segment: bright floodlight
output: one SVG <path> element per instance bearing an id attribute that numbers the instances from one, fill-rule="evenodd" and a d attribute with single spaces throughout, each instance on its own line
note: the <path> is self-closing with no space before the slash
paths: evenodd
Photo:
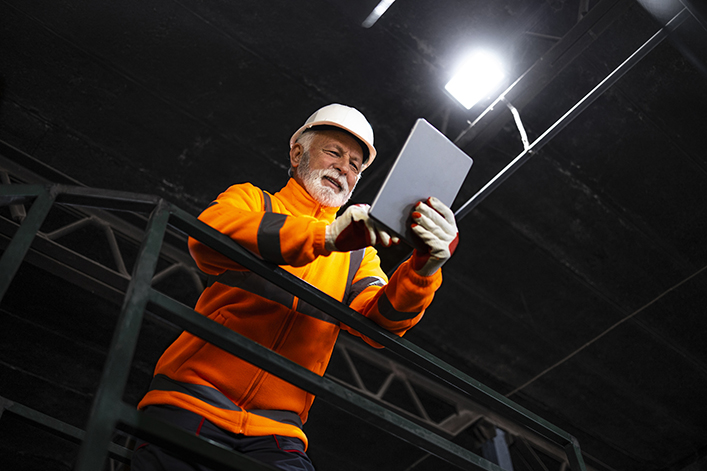
<path id="1" fill-rule="evenodd" d="M 504 77 L 503 69 L 499 61 L 489 54 L 482 52 L 477 52 L 464 61 L 450 81 L 446 84 L 445 89 L 467 109 L 469 109 L 476 103 L 487 96 L 499 87 Z"/>

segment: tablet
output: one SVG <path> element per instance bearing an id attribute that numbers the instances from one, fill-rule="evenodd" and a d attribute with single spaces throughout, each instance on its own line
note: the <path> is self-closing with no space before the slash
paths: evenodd
<path id="1" fill-rule="evenodd" d="M 443 134 L 423 119 L 418 119 L 412 129 L 397 158 L 372 204 L 369 211 L 369 216 L 413 247 L 424 247 L 419 239 L 415 236 L 410 227 L 412 222 L 411 213 L 414 206 L 417 202 L 426 200 L 429 196 L 434 196 L 450 207 L 457 195 L 473 163 L 472 159 L 460 149 Z"/>

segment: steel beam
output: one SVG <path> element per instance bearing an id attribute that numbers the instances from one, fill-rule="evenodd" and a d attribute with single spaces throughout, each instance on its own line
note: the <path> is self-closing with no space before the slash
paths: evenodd
<path id="1" fill-rule="evenodd" d="M 525 461 L 528 467 L 532 471 L 550 471 L 542 461 L 524 437 L 520 437 L 516 440 L 515 445 L 516 449 Z"/>
<path id="2" fill-rule="evenodd" d="M 693 16 L 699 23 L 706 32 L 707 30 L 707 7 L 704 2 L 699 4 L 694 1 L 696 0 L 680 0 L 683 5 L 688 9 Z"/>
<path id="3" fill-rule="evenodd" d="M 514 470 L 510 455 L 509 447 L 505 437 L 505 432 L 497 427 L 495 429 L 496 433 L 494 437 L 485 442 L 482 447 L 482 453 L 484 457 L 497 464 L 505 471 L 512 471 Z"/>
<path id="4" fill-rule="evenodd" d="M 113 429 L 126 423 L 127 409 L 120 404 L 142 319 L 149 301 L 174 313 L 189 330 L 222 348 L 258 365 L 346 410 L 353 404 L 359 415 L 372 423 L 456 465 L 466 468 L 501 471 L 496 465 L 444 439 L 438 435 L 360 396 L 328 379 L 323 378 L 224 327 L 205 318 L 189 308 L 156 291 L 150 285 L 170 215 L 173 226 L 193 236 L 259 275 L 324 311 L 430 373 L 472 396 L 476 396 L 486 403 L 500 404 L 503 410 L 543 436 L 562 445 L 573 446 L 576 442 L 571 436 L 419 348 L 380 328 L 369 320 L 279 267 L 263 261 L 224 235 L 190 215 L 159 199 L 151 217 L 129 287 L 89 419 L 86 438 L 81 448 L 76 470 L 85 471 L 101 468 Z M 98 204 L 104 207 L 119 208 L 147 205 L 152 200 L 138 195 L 122 194 L 116 203 L 96 190 L 71 188 L 56 185 L 49 188 L 58 199 L 76 204 Z M 20 189 L 0 188 L 0 197 L 11 204 L 46 190 L 42 186 L 39 190 L 19 185 Z"/>
<path id="5" fill-rule="evenodd" d="M 8 195 L 5 191 L 10 185 L 0 185 L 0 204 L 16 204 L 21 201 L 23 202 L 29 199 L 36 198 L 28 215 L 22 223 L 0 259 L 0 301 L 1 301 L 32 243 L 54 202 L 56 195 L 54 187 L 46 188 L 40 185 L 23 185 L 21 189 L 13 188 L 20 191 L 15 197 Z"/>
<path id="6" fill-rule="evenodd" d="M 274 264 L 264 261 L 237 244 L 230 238 L 185 213 L 178 208 L 174 208 L 174 226 L 267 280 L 284 289 L 382 345 L 401 358 L 414 364 L 436 378 L 465 393 L 475 400 L 504 416 L 516 421 L 556 444 L 563 446 L 572 440 L 572 436 L 533 413 L 406 340 L 380 328 L 372 321 Z"/>
<path id="7" fill-rule="evenodd" d="M 152 213 L 127 292 L 125 300 L 111 344 L 91 412 L 87 428 L 87 436 L 81 447 L 76 467 L 76 471 L 94 471 L 102 468 L 108 443 L 119 419 L 117 404 L 121 403 L 139 333 L 149 297 L 151 280 L 154 274 L 169 216 L 169 205 L 160 200 Z"/>
<path id="8" fill-rule="evenodd" d="M 565 452 L 566 450 L 569 465 L 572 470 L 581 469 L 585 469 L 585 465 L 577 440 L 573 439 L 572 443 L 565 446 Z"/>
<path id="9" fill-rule="evenodd" d="M 511 118 L 503 105 L 504 99 L 512 103 L 517 109 L 522 109 L 544 89 L 566 67 L 602 34 L 605 30 L 634 4 L 634 0 L 602 0 L 584 15 L 578 23 L 529 69 L 512 84 L 465 129 L 455 138 L 455 143 L 472 156 L 506 124 Z"/>
<path id="10" fill-rule="evenodd" d="M 283 379 L 350 413 L 353 406 L 357 417 L 464 469 L 474 469 L 492 471 L 502 471 L 496 465 L 451 442 L 405 418 L 393 413 L 376 403 L 338 384 L 330 379 L 322 377 L 271 350 L 252 341 L 230 329 L 197 313 L 192 309 L 152 289 L 149 296 L 151 301 L 174 315 L 175 319 L 167 318 L 195 335 L 222 349 Z"/>
<path id="11" fill-rule="evenodd" d="M 0 419 L 5 413 L 9 413 L 19 417 L 35 426 L 46 430 L 62 438 L 74 443 L 81 443 L 85 437 L 85 431 L 79 428 L 66 423 L 23 405 L 0 397 Z M 108 456 L 112 459 L 125 463 L 129 463 L 132 455 L 132 451 L 126 448 L 111 442 L 108 446 Z"/>
<path id="12" fill-rule="evenodd" d="M 635 65 L 659 44 L 686 19 L 691 15 L 685 7 L 664 27 L 658 31 L 584 97 L 551 126 L 526 149 L 515 158 L 502 170 L 455 212 L 455 216 L 458 221 L 463 218 L 497 188 L 553 138 L 560 132 Z"/>
<path id="13" fill-rule="evenodd" d="M 559 462 L 566 462 L 566 455 L 563 448 L 542 439 L 524 427 L 470 400 L 468 396 L 455 389 L 448 388 L 425 375 L 419 373 L 387 356 L 384 349 L 373 349 L 351 336 L 340 336 L 335 346 L 348 363 L 353 380 L 349 381 L 336 377 L 330 370 L 325 375 L 346 386 L 365 395 L 371 399 L 392 408 L 397 408 L 402 415 L 413 415 L 412 413 L 400 408 L 384 399 L 377 398 L 375 391 L 369 391 L 363 381 L 357 380 L 357 358 L 367 365 L 373 365 L 378 369 L 388 374 L 405 377 L 416 389 L 421 389 L 439 400 L 452 406 L 456 412 L 442 421 L 425 421 L 420 417 L 414 417 L 428 427 L 453 437 L 481 418 L 483 418 L 512 435 L 528 442 L 528 447 L 534 447 Z"/>

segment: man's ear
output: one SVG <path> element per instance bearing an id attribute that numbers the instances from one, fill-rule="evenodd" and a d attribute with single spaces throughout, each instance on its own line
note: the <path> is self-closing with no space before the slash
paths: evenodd
<path id="1" fill-rule="evenodd" d="M 290 150 L 290 159 L 291 165 L 294 169 L 300 164 L 302 157 L 304 153 L 304 147 L 299 143 L 295 143 Z"/>

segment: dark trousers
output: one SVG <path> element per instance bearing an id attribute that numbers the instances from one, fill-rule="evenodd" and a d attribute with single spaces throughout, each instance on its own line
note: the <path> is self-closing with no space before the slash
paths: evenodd
<path id="1" fill-rule="evenodd" d="M 305 452 L 303 442 L 297 438 L 275 435 L 252 437 L 227 432 L 195 413 L 171 406 L 150 406 L 144 412 L 195 434 L 222 444 L 233 450 L 279 469 L 290 471 L 314 471 L 314 467 Z M 131 471 L 212 471 L 212 469 L 194 462 L 185 461 L 166 450 L 144 441 L 138 441 L 132 458 Z"/>

